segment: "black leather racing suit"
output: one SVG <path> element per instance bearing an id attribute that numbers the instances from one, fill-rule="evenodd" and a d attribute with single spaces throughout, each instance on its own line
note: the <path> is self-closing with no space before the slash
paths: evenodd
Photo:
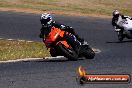
<path id="1" fill-rule="evenodd" d="M 46 26 L 46 28 L 43 24 L 42 27 L 40 30 L 41 31 L 40 35 L 40 38 L 43 38 L 48 35 L 51 30 L 51 29 L 53 26 L 57 28 L 61 28 L 60 29 L 65 31 L 64 36 L 64 37 L 72 46 L 77 53 L 78 53 L 78 51 L 80 47 L 80 43 L 83 44 L 84 40 L 85 39 L 81 38 L 77 35 L 72 27 L 66 26 L 62 24 L 57 23 L 54 21 L 52 21 L 51 25 Z M 74 35 L 77 39 L 77 41 L 73 41 Z"/>
<path id="2" fill-rule="evenodd" d="M 74 35 L 75 35 L 75 36 L 79 42 L 83 43 L 84 41 L 84 39 L 79 37 L 78 34 L 77 35 L 72 27 L 61 24 L 58 23 L 54 21 L 52 21 L 51 25 L 48 26 L 50 27 L 44 27 L 43 24 L 41 30 L 40 28 L 40 32 L 41 32 L 39 36 L 41 37 L 39 38 L 43 38 L 45 36 L 43 35 L 48 35 L 51 29 L 52 26 L 53 28 L 53 26 L 57 28 L 61 28 L 60 29 L 70 33 Z"/>

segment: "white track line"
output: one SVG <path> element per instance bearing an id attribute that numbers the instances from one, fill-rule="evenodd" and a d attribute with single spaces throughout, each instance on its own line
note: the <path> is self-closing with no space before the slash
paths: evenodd
<path id="1" fill-rule="evenodd" d="M 56 57 L 46 57 L 43 59 L 54 59 L 57 58 L 55 59 L 60 58 L 66 58 L 63 56 L 58 56 Z"/>
<path id="2" fill-rule="evenodd" d="M 11 41 L 15 39 L 5 39 Z"/>
<path id="3" fill-rule="evenodd" d="M 25 40 L 24 40 L 18 40 L 16 41 L 25 42 Z"/>
<path id="4" fill-rule="evenodd" d="M 95 53 L 101 53 L 101 50 L 100 49 L 92 48 Z"/>

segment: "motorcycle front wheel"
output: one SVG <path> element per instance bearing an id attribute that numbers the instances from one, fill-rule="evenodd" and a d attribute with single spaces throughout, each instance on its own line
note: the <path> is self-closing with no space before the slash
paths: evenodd
<path id="1" fill-rule="evenodd" d="M 74 51 L 72 47 L 70 48 L 68 48 L 64 45 L 60 43 L 58 44 L 57 45 L 57 49 L 60 54 L 67 58 L 69 59 L 67 60 L 71 60 L 74 61 L 78 60 L 78 56 L 75 51 Z"/>
<path id="2" fill-rule="evenodd" d="M 54 57 L 58 56 L 58 54 L 56 50 L 54 49 L 50 49 L 50 51 L 49 51 L 51 56 Z"/>
<path id="3" fill-rule="evenodd" d="M 121 43 L 122 42 L 124 38 L 123 35 L 123 34 L 120 30 L 118 33 L 117 31 L 118 39 Z"/>

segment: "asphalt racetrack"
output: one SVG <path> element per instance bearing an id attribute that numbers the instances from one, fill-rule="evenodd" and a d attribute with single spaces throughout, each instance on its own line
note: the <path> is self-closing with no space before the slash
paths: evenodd
<path id="1" fill-rule="evenodd" d="M 111 25 L 111 19 L 109 18 L 105 18 L 85 17 L 67 16 L 53 15 L 56 21 L 72 26 L 79 35 L 85 38 L 85 39 L 91 46 L 92 47 L 101 50 L 101 52 L 96 54 L 95 58 L 92 60 L 83 60 L 81 59 L 77 61 L 68 61 L 64 58 L 46 60 L 38 61 L 17 62 L 11 63 L 0 63 L 0 88 L 132 88 L 132 83 L 126 84 L 87 84 L 82 86 L 77 84 L 76 80 L 77 72 L 77 68 L 81 65 L 86 70 L 87 74 L 128 74 L 132 75 L 132 40 L 129 40 L 125 39 L 124 42 L 120 43 L 118 42 L 116 34 L 113 30 L 112 26 Z M 20 39 L 36 41 L 40 41 L 42 40 L 38 37 L 40 28 L 41 28 L 40 21 L 39 23 L 40 14 L 28 14 L 24 13 L 4 12 L 0 12 L 0 38 L 4 38 L 8 39 L 11 38 L 16 39 Z"/>

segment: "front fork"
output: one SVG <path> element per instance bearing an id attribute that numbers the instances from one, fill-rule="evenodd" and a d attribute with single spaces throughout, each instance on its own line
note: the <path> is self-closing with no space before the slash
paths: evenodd
<path id="1" fill-rule="evenodd" d="M 80 47 L 81 44 L 73 34 L 66 32 L 64 33 L 64 37 L 68 43 L 72 46 L 75 51 L 77 51 Z"/>

